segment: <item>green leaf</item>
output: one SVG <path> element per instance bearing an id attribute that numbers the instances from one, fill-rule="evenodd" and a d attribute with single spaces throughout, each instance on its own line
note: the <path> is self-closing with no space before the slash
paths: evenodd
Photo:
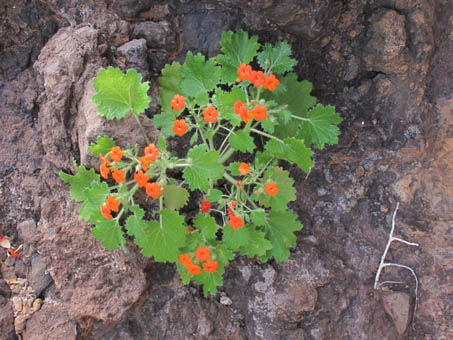
<path id="1" fill-rule="evenodd" d="M 265 226 L 266 235 L 272 245 L 272 249 L 266 253 L 262 260 L 266 260 L 273 256 L 278 261 L 288 261 L 290 253 L 289 248 L 296 246 L 296 237 L 294 232 L 302 229 L 303 225 L 296 220 L 297 216 L 290 210 L 284 211 L 272 211 L 270 214 Z"/>
<path id="2" fill-rule="evenodd" d="M 199 213 L 195 219 L 193 220 L 193 224 L 196 229 L 200 230 L 205 239 L 216 239 L 216 234 L 219 227 L 216 223 L 214 218 L 211 216 Z"/>
<path id="3" fill-rule="evenodd" d="M 309 108 L 313 106 L 316 102 L 316 98 L 310 95 L 312 88 L 312 84 L 305 80 L 301 82 L 297 81 L 297 73 L 289 73 L 280 79 L 281 84 L 288 89 L 284 92 L 279 94 L 273 94 L 273 99 L 281 105 L 288 105 L 288 110 L 293 114 L 297 116 L 304 117 L 307 113 Z M 292 119 L 286 124 L 279 124 L 276 128 L 275 135 L 280 138 L 295 137 L 301 124 L 300 120 Z"/>
<path id="4" fill-rule="evenodd" d="M 100 212 L 100 206 L 105 203 L 106 197 L 110 194 L 110 190 L 106 182 L 101 182 L 93 181 L 90 187 L 85 191 L 86 195 L 86 199 L 84 201 L 82 206 L 79 211 L 80 218 L 86 221 L 90 221 L 94 223 L 91 218 L 95 212 Z"/>
<path id="5" fill-rule="evenodd" d="M 293 138 L 287 138 L 281 142 L 273 139 L 268 141 L 265 146 L 266 152 L 274 157 L 285 160 L 298 165 L 298 167 L 308 173 L 308 172 L 314 165 L 311 157 L 313 153 L 310 149 L 306 147 L 303 141 Z"/>
<path id="6" fill-rule="evenodd" d="M 193 277 L 194 281 L 198 284 L 202 285 L 203 287 L 203 293 L 205 297 L 208 296 L 208 293 L 215 295 L 217 290 L 216 289 L 217 286 L 223 286 L 223 282 L 222 277 L 218 272 L 214 273 L 207 273 L 203 271 L 202 272 L 202 273 Z"/>
<path id="7" fill-rule="evenodd" d="M 180 209 L 186 205 L 188 201 L 189 196 L 189 192 L 184 188 L 180 186 L 176 185 L 170 185 L 165 186 L 162 194 L 163 196 L 163 203 L 165 207 L 172 210 L 176 210 Z"/>
<path id="8" fill-rule="evenodd" d="M 338 137 L 340 133 L 338 126 L 337 126 L 342 120 L 338 113 L 335 112 L 335 107 L 331 106 L 325 106 L 318 104 L 308 112 L 307 118 L 310 120 L 302 122 L 300 135 L 302 136 L 308 148 L 313 144 L 319 149 L 323 149 L 325 144 L 332 145 L 338 143 Z"/>
<path id="9" fill-rule="evenodd" d="M 59 177 L 66 183 L 70 184 L 70 191 L 71 199 L 77 202 L 81 202 L 86 200 L 86 192 L 91 186 L 93 182 L 98 183 L 100 182 L 100 178 L 99 174 L 95 173 L 94 169 L 87 170 L 82 164 L 78 168 L 74 161 L 74 166 L 77 172 L 74 176 L 67 174 L 60 170 Z"/>
<path id="10" fill-rule="evenodd" d="M 241 163 L 239 162 L 231 162 L 228 166 L 228 171 L 232 174 L 230 175 L 237 176 L 241 176 L 240 172 L 239 171 L 239 167 Z"/>
<path id="11" fill-rule="evenodd" d="M 266 213 L 264 209 L 256 209 L 251 212 L 250 216 L 253 223 L 254 224 L 257 226 L 262 226 L 265 224 L 266 218 Z"/>
<path id="12" fill-rule="evenodd" d="M 162 71 L 162 75 L 159 79 L 160 89 L 159 87 L 160 97 L 160 102 L 162 111 L 169 112 L 174 112 L 172 106 L 170 104 L 175 94 L 181 94 L 181 86 L 180 88 L 181 81 L 181 77 L 180 72 L 181 66 L 178 62 L 174 62 L 171 64 L 167 64 Z"/>
<path id="13" fill-rule="evenodd" d="M 184 169 L 183 178 L 191 190 L 199 189 L 205 192 L 210 188 L 209 179 L 216 180 L 222 178 L 224 173 L 224 168 L 222 164 L 218 163 L 219 153 L 215 150 L 206 152 L 206 145 L 200 145 L 195 147 L 188 152 L 188 157 L 191 161 L 192 164 Z"/>
<path id="14" fill-rule="evenodd" d="M 190 139 L 189 143 L 190 145 L 191 146 L 197 142 L 198 138 L 198 131 L 197 129 Z"/>
<path id="15" fill-rule="evenodd" d="M 237 126 L 241 125 L 242 121 L 239 115 L 234 112 L 234 104 L 239 100 L 245 103 L 246 97 L 244 90 L 237 86 L 233 86 L 231 90 L 225 92 L 218 88 L 216 88 L 215 95 L 213 98 L 214 103 L 220 113 L 224 119 L 228 120 L 232 126 Z"/>
<path id="16" fill-rule="evenodd" d="M 259 204 L 266 207 L 270 206 L 273 210 L 278 211 L 286 210 L 288 202 L 296 200 L 296 191 L 293 185 L 295 181 L 289 175 L 288 171 L 286 171 L 279 167 L 274 167 L 267 170 L 263 180 L 264 184 L 268 181 L 275 182 L 278 188 L 278 193 L 273 196 L 272 197 L 265 193 L 262 193 L 259 197 Z"/>
<path id="17" fill-rule="evenodd" d="M 143 220 L 144 212 L 138 205 L 134 205 L 129 208 L 135 214 L 129 216 L 126 221 L 125 227 L 129 236 L 134 236 L 136 240 L 146 240 L 148 236 L 147 227 L 147 221 Z"/>
<path id="18" fill-rule="evenodd" d="M 242 227 L 237 230 L 233 229 L 231 226 L 227 225 L 223 229 L 223 240 L 226 246 L 233 251 L 237 251 L 241 247 L 246 245 L 249 241 L 250 235 L 249 237 L 248 225 Z"/>
<path id="19" fill-rule="evenodd" d="M 291 47 L 286 41 L 281 41 L 276 44 L 275 47 L 268 43 L 264 45 L 263 49 L 258 55 L 258 62 L 263 70 L 268 70 L 276 75 L 284 73 L 292 70 L 295 65 L 297 65 L 297 61 L 289 56 L 292 54 Z"/>
<path id="20" fill-rule="evenodd" d="M 241 63 L 249 64 L 256 55 L 260 45 L 256 36 L 248 37 L 248 32 L 239 29 L 237 32 L 227 31 L 222 33 L 222 38 L 220 42 L 222 54 L 217 55 L 217 61 L 222 67 L 221 76 L 223 81 L 227 83 L 234 83 L 238 77 L 237 70 Z"/>
<path id="21" fill-rule="evenodd" d="M 181 69 L 181 75 L 182 79 L 181 86 L 181 91 L 184 96 L 196 98 L 201 95 L 203 96 L 215 88 L 219 81 L 220 73 L 220 69 L 213 58 L 206 61 L 204 56 L 199 53 L 194 57 L 190 51 L 187 54 L 185 62 Z"/>
<path id="22" fill-rule="evenodd" d="M 157 146 L 160 152 L 166 152 L 166 148 L 167 148 L 165 137 L 163 135 L 159 135 L 159 137 L 158 141 Z"/>
<path id="23" fill-rule="evenodd" d="M 173 130 L 174 123 L 176 119 L 176 115 L 170 112 L 164 112 L 160 114 L 156 114 L 152 119 L 153 124 L 165 134 L 165 135 L 170 136 L 174 136 L 175 134 Z"/>
<path id="24" fill-rule="evenodd" d="M 216 189 L 211 189 L 206 197 L 207 200 L 211 202 L 218 202 L 221 198 L 223 194 L 220 190 Z"/>
<path id="25" fill-rule="evenodd" d="M 250 136 L 249 132 L 247 132 L 243 130 L 239 130 L 230 135 L 229 140 L 230 145 L 233 149 L 234 150 L 244 152 L 252 152 L 255 148 L 254 139 Z"/>
<path id="26" fill-rule="evenodd" d="M 98 209 L 92 218 L 96 226 L 90 230 L 94 237 L 101 240 L 101 245 L 110 250 L 114 250 L 120 247 L 125 250 L 125 245 L 126 241 L 122 229 L 117 220 L 109 220 L 104 217 Z"/>
<path id="27" fill-rule="evenodd" d="M 185 237 L 188 232 L 186 228 L 183 226 L 184 218 L 174 211 L 166 209 L 162 209 L 161 214 L 162 226 L 156 221 L 149 221 L 146 229 L 147 233 L 147 236 L 145 240 L 136 240 L 137 245 L 141 247 L 143 256 L 154 257 L 155 261 L 160 262 L 176 262 L 180 253 L 179 250 L 185 243 Z"/>
<path id="28" fill-rule="evenodd" d="M 234 254 L 224 245 L 218 241 L 213 241 L 215 242 L 211 242 L 212 249 L 211 253 L 213 253 L 211 257 L 215 259 L 218 264 L 218 267 L 216 273 L 207 273 L 202 270 L 202 274 L 198 275 L 192 276 L 192 279 L 198 284 L 202 285 L 204 294 L 206 297 L 209 293 L 215 296 L 216 292 L 216 286 L 223 286 L 222 276 L 229 261 L 234 258 Z"/>
<path id="29" fill-rule="evenodd" d="M 248 231 L 249 237 L 247 245 L 242 246 L 239 250 L 242 255 L 245 255 L 251 258 L 255 256 L 263 256 L 272 249 L 272 245 L 270 241 L 266 239 L 266 235 L 265 232 L 259 231 L 253 226 L 249 226 Z"/>
<path id="30" fill-rule="evenodd" d="M 97 92 L 92 98 L 93 103 L 98 107 L 98 115 L 110 120 L 123 118 L 127 112 L 131 111 L 136 115 L 145 111 L 149 106 L 151 99 L 147 94 L 149 87 L 149 81 L 142 83 L 142 76 L 133 69 L 129 69 L 125 76 L 119 68 L 110 67 L 107 69 L 101 69 L 94 81 L 94 87 Z"/>
<path id="31" fill-rule="evenodd" d="M 99 154 L 105 155 L 106 153 L 111 151 L 112 147 L 116 145 L 114 140 L 107 136 L 100 137 L 100 135 L 97 139 L 97 143 L 95 144 L 91 144 L 88 148 L 92 153 L 94 157 L 99 157 Z"/>

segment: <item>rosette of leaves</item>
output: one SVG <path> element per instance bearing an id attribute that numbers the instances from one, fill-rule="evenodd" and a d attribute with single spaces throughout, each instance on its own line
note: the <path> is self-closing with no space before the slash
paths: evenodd
<path id="1" fill-rule="evenodd" d="M 165 66 L 159 79 L 161 112 L 153 117 L 153 122 L 163 133 L 156 143 L 159 154 L 155 160 L 144 165 L 137 147 L 124 148 L 122 159 L 110 165 L 106 157 L 116 145 L 114 140 L 107 136 L 102 136 L 89 147 L 95 157 L 103 158 L 104 166 L 114 166 L 124 172 L 124 181 L 116 182 L 103 179 L 95 170 L 75 165 L 75 175 L 60 173 L 62 180 L 70 185 L 70 197 L 80 204 L 80 218 L 95 224 L 92 233 L 108 249 L 125 249 L 126 238 L 131 238 L 142 250 L 142 254 L 160 262 L 172 262 L 176 264 L 184 284 L 193 281 L 203 286 L 205 294 L 215 294 L 217 287 L 222 285 L 222 276 L 229 262 L 238 254 L 266 261 L 272 258 L 278 261 L 288 261 L 291 248 L 296 246 L 296 234 L 303 227 L 287 204 L 296 200 L 294 181 L 284 167 L 288 162 L 308 173 L 313 166 L 312 155 L 314 150 L 338 143 L 340 117 L 333 106 L 323 106 L 311 95 L 312 83 L 299 80 L 293 69 L 297 63 L 287 42 L 260 45 L 256 36 L 250 37 L 246 31 L 224 32 L 220 42 L 221 52 L 215 59 L 188 52 L 184 63 L 174 62 Z M 95 95 L 92 102 L 98 107 L 98 114 L 106 119 L 121 119 L 128 114 L 136 116 L 145 112 L 151 100 L 148 94 L 149 84 L 133 69 L 124 73 L 115 67 L 100 70 L 94 81 Z M 133 197 L 138 190 L 143 190 L 133 178 L 140 170 L 159 188 L 155 198 L 147 201 L 159 209 L 157 219 L 146 219 L 148 206 L 139 205 Z M 248 80 L 238 81 L 238 69 L 242 64 L 259 65 L 264 76 L 273 75 L 279 84 L 274 90 L 265 89 Z M 187 126 L 185 133 L 190 134 L 190 146 L 185 157 L 179 158 L 173 150 L 168 150 L 166 140 L 177 137 L 174 131 L 175 122 L 183 120 Z M 257 105 L 267 108 L 265 119 L 244 121 L 234 107 L 239 101 L 251 110 Z M 190 217 L 182 214 L 194 191 L 200 191 L 207 208 Z M 111 195 L 118 201 L 120 208 L 111 219 L 106 218 L 100 208 Z M 200 247 L 209 250 L 209 261 L 216 264 L 204 270 L 203 263 L 195 254 Z M 214 122 L 203 120 L 203 111 L 209 107 L 215 108 L 218 115 Z M 176 95 L 184 97 L 184 106 L 175 110 L 171 102 Z M 255 159 L 247 164 L 247 171 L 240 171 L 241 162 L 231 161 L 232 154 L 237 159 Z M 268 183 L 279 189 L 271 194 L 265 189 Z M 188 257 L 199 270 L 187 269 Z M 176 169 L 181 170 L 180 176 L 172 177 Z M 187 255 L 182 264 L 179 258 L 182 254 Z"/>

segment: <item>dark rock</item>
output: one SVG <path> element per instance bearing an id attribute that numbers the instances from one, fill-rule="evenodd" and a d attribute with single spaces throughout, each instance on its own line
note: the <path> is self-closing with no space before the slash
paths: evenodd
<path id="1" fill-rule="evenodd" d="M 77 339 L 77 326 L 75 322 L 71 320 L 61 304 L 56 304 L 50 301 L 49 302 L 45 302 L 39 311 L 32 314 L 32 315 L 26 322 L 26 327 L 22 335 L 22 340 L 35 340 L 58 339 L 73 340 Z"/>
<path id="2" fill-rule="evenodd" d="M 148 48 L 161 49 L 165 50 L 170 51 L 174 50 L 176 46 L 176 36 L 175 32 L 168 21 L 164 21 L 156 22 L 149 21 L 136 24 L 133 31 L 133 36 L 136 38 L 145 38 Z"/>
<path id="3" fill-rule="evenodd" d="M 8 299 L 3 296 L 0 296 L 0 326 L 2 339 L 8 340 L 12 340 L 16 339 L 15 331 L 14 326 L 14 319 L 13 308 L 11 304 Z"/>
<path id="4" fill-rule="evenodd" d="M 39 238 L 39 234 L 37 233 L 36 226 L 36 222 L 33 220 L 28 220 L 18 224 L 17 228 L 19 232 L 19 236 L 24 242 L 29 244 L 32 243 L 36 242 Z"/>
<path id="5" fill-rule="evenodd" d="M 143 0 L 114 0 L 112 6 L 113 9 L 121 18 L 126 19 L 136 18 L 139 12 L 148 8 L 149 8 L 149 1 Z"/>
<path id="6" fill-rule="evenodd" d="M 409 324 L 410 318 L 410 297 L 408 294 L 400 292 L 389 292 L 381 295 L 381 301 L 387 314 L 389 315 L 393 322 L 398 334 L 403 335 L 406 331 Z"/>
<path id="7" fill-rule="evenodd" d="M 40 296 L 43 291 L 48 287 L 52 280 L 47 269 L 45 265 L 41 260 L 41 256 L 37 253 L 34 253 L 31 258 L 31 268 L 30 279 L 33 290 L 36 296 Z"/>
<path id="8" fill-rule="evenodd" d="M 121 46 L 117 50 L 117 57 L 120 62 L 127 68 L 135 68 L 143 77 L 145 80 L 148 76 L 148 65 L 147 56 L 146 39 L 134 39 Z"/>

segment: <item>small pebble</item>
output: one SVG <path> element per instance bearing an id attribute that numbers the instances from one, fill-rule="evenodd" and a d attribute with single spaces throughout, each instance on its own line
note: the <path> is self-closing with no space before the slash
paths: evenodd
<path id="1" fill-rule="evenodd" d="M 229 297 L 225 296 L 221 296 L 220 301 L 221 304 L 228 306 L 232 304 L 232 300 Z"/>
<path id="2" fill-rule="evenodd" d="M 41 307 L 43 302 L 42 299 L 38 298 L 34 300 L 32 307 L 33 312 L 34 312 L 38 311 Z"/>

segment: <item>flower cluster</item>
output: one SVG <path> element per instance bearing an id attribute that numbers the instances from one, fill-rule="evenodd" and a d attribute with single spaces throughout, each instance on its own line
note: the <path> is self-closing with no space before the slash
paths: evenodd
<path id="1" fill-rule="evenodd" d="M 121 160 L 123 156 L 123 152 L 121 150 L 119 146 L 115 146 L 104 156 L 99 153 L 99 158 L 101 159 L 100 172 L 103 178 L 107 179 L 111 170 L 112 172 L 112 176 L 118 184 L 125 181 L 125 174 L 124 170 L 121 170 L 115 167 L 108 167 L 111 165 L 111 161 L 107 158 L 110 157 L 113 162 L 117 163 Z"/>
<path id="2" fill-rule="evenodd" d="M 200 263 L 203 268 L 204 272 L 209 273 L 216 273 L 218 266 L 217 262 L 210 260 L 210 249 L 199 246 L 195 252 L 194 256 L 198 260 L 195 264 L 191 258 L 188 254 L 181 254 L 179 257 L 179 261 L 187 270 L 191 275 L 201 275 L 201 270 Z"/>
<path id="3" fill-rule="evenodd" d="M 242 101 L 239 100 L 235 102 L 234 107 L 234 111 L 235 113 L 240 115 L 241 119 L 246 123 L 248 123 L 251 118 L 255 119 L 257 121 L 262 121 L 267 119 L 267 107 L 259 105 L 259 104 L 255 105 L 251 111 L 250 111 L 246 108 L 251 105 L 244 104 Z"/>
<path id="4" fill-rule="evenodd" d="M 273 92 L 280 83 L 278 79 L 272 74 L 265 76 L 262 71 L 257 71 L 253 70 L 251 66 L 245 63 L 241 63 L 237 71 L 239 77 L 238 77 L 237 81 L 244 81 L 248 80 L 255 86 L 258 88 L 263 86 L 264 90 L 265 88 Z"/>
<path id="5" fill-rule="evenodd" d="M 113 220 L 111 219 L 113 218 L 111 214 L 112 211 L 117 212 L 119 211 L 119 202 L 114 196 L 110 195 L 106 200 L 105 204 L 101 205 L 101 212 L 104 217 L 109 220 Z"/>

